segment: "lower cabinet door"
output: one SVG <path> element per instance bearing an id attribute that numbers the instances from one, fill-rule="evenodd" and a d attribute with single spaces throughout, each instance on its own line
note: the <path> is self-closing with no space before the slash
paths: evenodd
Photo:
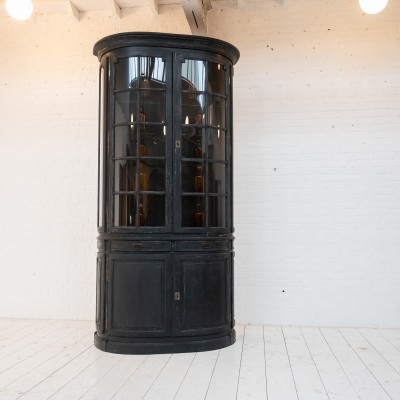
<path id="1" fill-rule="evenodd" d="M 222 332 L 231 329 L 232 316 L 231 283 L 232 272 L 231 267 L 231 253 L 204 253 L 200 254 L 186 253 L 175 256 L 174 262 L 175 266 L 175 319 L 177 331 L 174 333 L 181 336 L 213 334 Z"/>
<path id="2" fill-rule="evenodd" d="M 171 336 L 171 300 L 172 284 L 171 255 L 163 253 L 153 254 L 110 254 L 108 261 L 107 311 L 108 330 L 111 335 L 140 337 L 161 336 Z"/>

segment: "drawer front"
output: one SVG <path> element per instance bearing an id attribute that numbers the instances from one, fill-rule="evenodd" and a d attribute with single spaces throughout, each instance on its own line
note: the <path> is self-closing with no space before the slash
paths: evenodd
<path id="1" fill-rule="evenodd" d="M 205 240 L 201 241 L 176 241 L 175 246 L 176 251 L 229 251 L 230 247 L 229 241 L 218 241 Z"/>
<path id="2" fill-rule="evenodd" d="M 135 251 L 141 251 L 162 252 L 171 251 L 171 242 L 167 241 L 112 241 L 110 245 L 110 251 L 121 251 L 123 252 L 128 251 L 130 252 Z"/>

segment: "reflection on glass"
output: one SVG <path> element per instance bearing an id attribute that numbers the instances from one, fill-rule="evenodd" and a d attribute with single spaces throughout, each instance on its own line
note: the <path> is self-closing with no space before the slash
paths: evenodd
<path id="1" fill-rule="evenodd" d="M 165 179 L 165 160 L 155 160 L 147 159 L 145 163 L 145 168 L 147 172 L 148 181 L 147 186 L 147 190 L 150 191 L 161 192 L 165 191 L 166 186 Z"/>
<path id="2" fill-rule="evenodd" d="M 208 124 L 214 126 L 224 128 L 226 127 L 225 114 L 225 99 L 217 96 L 209 96 L 208 103 Z"/>
<path id="3" fill-rule="evenodd" d="M 222 65 L 216 63 L 208 62 L 208 91 L 211 92 L 225 95 L 225 71 Z"/>
<path id="4" fill-rule="evenodd" d="M 208 218 L 208 227 L 225 227 L 226 223 L 225 215 L 226 215 L 226 196 L 209 196 L 208 199 L 209 203 Z"/>
<path id="5" fill-rule="evenodd" d="M 140 73 L 140 87 L 145 89 L 150 88 L 154 88 L 154 83 L 166 82 L 166 66 L 164 62 L 161 58 L 155 57 L 140 57 L 139 65 Z M 137 58 L 133 58 L 132 68 L 137 68 Z"/>
<path id="6" fill-rule="evenodd" d="M 221 163 L 213 162 L 214 163 L 209 163 L 208 168 L 208 192 L 210 193 L 225 194 L 225 164 Z"/>
<path id="7" fill-rule="evenodd" d="M 165 192 L 165 161 L 161 160 L 145 159 L 147 160 L 139 163 L 139 169 L 137 160 L 123 160 L 115 162 L 115 192 L 129 192 L 148 191 Z"/>
<path id="8" fill-rule="evenodd" d="M 116 158 L 133 157 L 138 154 L 141 156 L 165 157 L 165 152 L 166 136 L 164 133 L 164 125 L 146 125 L 146 131 L 138 134 L 136 125 L 131 126 L 119 126 L 115 128 L 114 154 Z M 139 154 L 137 151 L 137 145 L 138 135 L 139 137 Z"/>
<path id="9" fill-rule="evenodd" d="M 114 225 L 123 227 L 136 226 L 165 226 L 165 195 L 151 195 L 143 194 L 138 197 L 134 194 L 121 194 L 114 197 Z"/>
<path id="10" fill-rule="evenodd" d="M 114 226 L 136 226 L 136 211 L 137 207 L 136 195 L 132 194 L 123 194 L 119 195 L 114 195 Z"/>
<path id="11" fill-rule="evenodd" d="M 182 130 L 182 147 L 181 145 L 182 158 L 205 158 L 205 144 L 203 138 L 203 129 L 199 128 L 189 127 L 183 127 Z"/>
<path id="12" fill-rule="evenodd" d="M 115 132 L 114 151 L 115 157 L 119 158 L 124 157 L 136 156 L 137 138 L 136 132 L 134 130 L 133 126 L 120 126 L 115 128 Z"/>
<path id="13" fill-rule="evenodd" d="M 115 124 L 128 123 L 138 124 L 153 123 L 163 123 L 166 119 L 166 97 L 165 92 L 139 91 L 141 92 L 133 91 L 127 92 L 119 92 L 115 94 Z M 144 96 L 146 92 L 148 95 Z"/>
<path id="14" fill-rule="evenodd" d="M 115 171 L 114 182 L 115 192 L 130 192 L 135 190 L 135 179 L 137 168 L 137 160 L 125 160 L 123 161 L 119 161 L 115 162 Z"/>
<path id="15" fill-rule="evenodd" d="M 205 123 L 204 119 L 206 110 L 205 107 L 205 95 L 200 95 L 190 96 L 186 93 L 182 93 L 181 102 L 181 124 L 192 124 L 201 125 Z"/>
<path id="16" fill-rule="evenodd" d="M 140 91 L 139 101 L 140 107 L 140 113 L 145 115 L 139 116 L 140 122 L 155 123 L 161 123 L 166 120 L 166 96 L 164 91 Z M 131 92 L 133 98 L 137 94 L 137 92 Z M 132 98 L 132 103 L 135 104 L 135 100 L 136 99 Z M 134 120 L 136 122 L 136 115 Z"/>
<path id="17" fill-rule="evenodd" d="M 161 226 L 165 225 L 165 195 L 147 195 L 147 213 L 144 226 Z"/>
<path id="18" fill-rule="evenodd" d="M 182 226 L 187 227 L 201 227 L 205 226 L 206 197 L 202 196 L 182 196 Z"/>
<path id="19" fill-rule="evenodd" d="M 182 162 L 182 191 L 192 193 L 205 193 L 205 167 L 204 163 L 188 162 Z"/>
<path id="20" fill-rule="evenodd" d="M 132 57 L 130 58 L 125 58 L 119 59 L 115 66 L 116 70 L 115 76 L 116 76 L 115 86 L 116 90 L 120 90 L 127 89 L 131 87 L 131 82 L 137 81 L 138 71 L 136 66 L 138 62 L 138 57 Z"/>
<path id="21" fill-rule="evenodd" d="M 205 91 L 206 71 L 206 62 L 198 60 L 186 60 L 182 65 L 182 90 L 197 91 Z"/>
<path id="22" fill-rule="evenodd" d="M 115 94 L 115 111 L 114 117 L 116 125 L 122 123 L 136 122 L 138 117 L 139 110 L 137 101 L 137 97 L 133 95 L 135 92 L 120 92 Z"/>
<path id="23" fill-rule="evenodd" d="M 221 127 L 217 129 L 210 129 L 208 132 L 209 141 L 208 152 L 208 159 L 211 159 L 219 161 L 225 161 L 226 157 L 225 156 L 225 132 Z"/>

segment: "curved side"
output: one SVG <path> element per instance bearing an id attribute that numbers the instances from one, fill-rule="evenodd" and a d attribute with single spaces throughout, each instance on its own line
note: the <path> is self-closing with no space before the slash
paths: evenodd
<path id="1" fill-rule="evenodd" d="M 95 331 L 94 338 L 94 343 L 97 348 L 103 351 L 120 354 L 160 354 L 177 353 L 196 352 L 209 351 L 227 347 L 235 343 L 236 339 L 236 334 L 234 328 L 231 332 L 220 337 L 208 338 L 204 336 L 203 337 L 183 338 L 166 341 L 164 337 L 162 341 L 154 338 L 148 338 L 144 341 L 139 339 L 135 340 L 130 337 L 129 342 L 118 340 L 114 338 L 110 340 L 100 337 Z"/>

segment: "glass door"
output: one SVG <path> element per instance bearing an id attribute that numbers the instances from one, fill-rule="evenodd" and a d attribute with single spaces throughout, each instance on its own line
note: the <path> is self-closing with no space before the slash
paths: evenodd
<path id="1" fill-rule="evenodd" d="M 193 230 L 193 228 L 225 228 L 227 224 L 228 195 L 227 190 L 229 179 L 227 152 L 228 136 L 227 111 L 227 72 L 223 65 L 217 62 L 190 59 L 186 59 L 181 63 L 180 82 L 180 119 L 179 123 L 180 135 L 180 161 L 180 173 L 178 177 L 180 192 L 180 220 L 176 223 L 182 230 Z"/>
<path id="2" fill-rule="evenodd" d="M 120 228 L 133 227 L 146 230 L 146 228 L 168 230 L 171 218 L 170 208 L 168 204 L 172 192 L 169 174 L 171 162 L 167 158 L 167 150 L 171 126 L 167 115 L 172 115 L 171 108 L 171 103 L 168 99 L 171 95 L 169 58 L 150 56 L 135 56 L 118 59 L 115 65 L 114 87 L 113 124 L 114 139 L 113 144 L 113 226 Z"/>

